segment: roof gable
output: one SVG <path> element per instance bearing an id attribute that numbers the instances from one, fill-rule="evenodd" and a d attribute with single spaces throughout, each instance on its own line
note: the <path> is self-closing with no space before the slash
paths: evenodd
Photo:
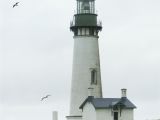
<path id="1" fill-rule="evenodd" d="M 80 109 L 82 109 L 86 103 L 87 102 L 91 102 L 96 109 L 110 108 L 114 108 L 114 107 L 118 106 L 128 109 L 133 109 L 137 107 L 131 102 L 131 101 L 126 98 L 95 98 L 92 96 L 90 96 L 81 104 Z"/>

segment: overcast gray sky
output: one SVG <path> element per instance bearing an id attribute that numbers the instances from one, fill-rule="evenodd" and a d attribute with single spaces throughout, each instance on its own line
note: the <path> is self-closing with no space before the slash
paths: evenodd
<path id="1" fill-rule="evenodd" d="M 65 120 L 65 116 L 69 113 L 69 106 L 70 86 L 72 69 L 73 35 L 69 29 L 69 23 L 73 16 L 76 4 L 75 0 L 20 0 L 19 6 L 13 9 L 12 6 L 17 0 L 0 0 L 0 120 L 51 120 L 51 112 L 55 110 L 59 111 L 59 120 Z M 99 36 L 100 55 L 103 87 L 103 97 L 120 97 L 120 88 L 127 88 L 128 92 L 127 97 L 138 107 L 135 111 L 135 120 L 155 119 L 160 118 L 160 44 L 160 0 L 96 0 L 96 9 L 98 10 L 99 18 L 103 24 L 103 29 Z M 40 101 L 41 97 L 47 94 L 53 95 L 47 100 L 43 102 Z"/>

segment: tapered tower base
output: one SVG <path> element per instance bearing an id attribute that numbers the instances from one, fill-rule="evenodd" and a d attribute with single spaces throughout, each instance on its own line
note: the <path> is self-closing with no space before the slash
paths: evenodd
<path id="1" fill-rule="evenodd" d="M 88 88 L 91 87 L 93 88 L 93 96 L 98 97 L 98 98 L 102 97 L 101 80 L 100 67 L 99 52 L 98 41 L 98 37 L 96 36 L 75 36 L 74 39 L 74 53 L 73 62 L 72 81 L 71 95 L 70 110 L 70 115 L 73 116 L 80 116 L 81 114 L 81 110 L 79 109 L 80 105 L 88 96 Z"/>

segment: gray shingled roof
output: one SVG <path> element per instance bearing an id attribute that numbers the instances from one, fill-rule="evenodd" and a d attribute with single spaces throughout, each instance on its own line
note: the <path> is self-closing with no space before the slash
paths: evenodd
<path id="1" fill-rule="evenodd" d="M 99 109 L 100 108 L 112 108 L 116 106 L 123 106 L 123 108 L 132 109 L 136 108 L 136 106 L 126 98 L 94 98 L 93 96 L 89 96 L 82 104 L 80 107 L 81 110 L 86 103 L 87 102 L 91 102 L 95 108 Z"/>

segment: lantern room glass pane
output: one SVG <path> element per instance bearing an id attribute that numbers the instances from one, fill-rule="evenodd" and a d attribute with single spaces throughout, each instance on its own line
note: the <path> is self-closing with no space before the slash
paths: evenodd
<path id="1" fill-rule="evenodd" d="M 83 14 L 87 13 L 85 14 L 89 13 L 90 14 L 94 14 L 95 12 L 95 4 L 93 0 L 92 1 L 86 0 L 82 0 L 84 1 L 77 1 L 77 13 L 79 14 Z"/>

